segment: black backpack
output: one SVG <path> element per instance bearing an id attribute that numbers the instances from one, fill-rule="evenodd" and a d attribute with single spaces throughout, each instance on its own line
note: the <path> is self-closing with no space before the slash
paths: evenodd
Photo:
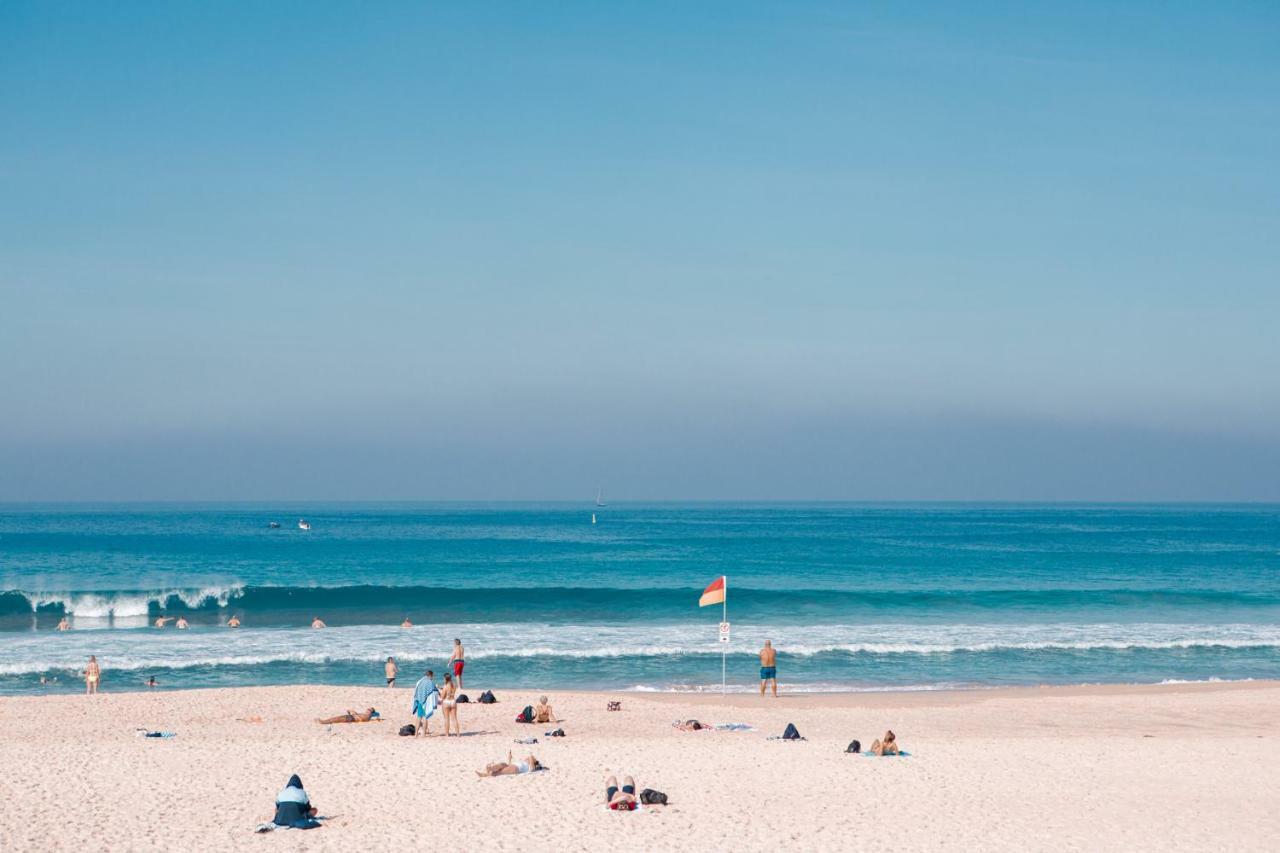
<path id="1" fill-rule="evenodd" d="M 534 714 L 532 706 L 526 706 L 524 710 L 515 718 L 517 723 L 532 723 L 534 719 Z"/>
<path id="2" fill-rule="evenodd" d="M 481 694 L 478 701 L 483 704 L 493 704 L 497 701 L 491 691 L 486 691 Z"/>
<path id="3" fill-rule="evenodd" d="M 793 723 L 788 723 L 788 724 L 782 736 L 783 739 L 788 740 L 804 740 Z"/>
<path id="4" fill-rule="evenodd" d="M 647 788 L 641 791 L 639 799 L 641 803 L 649 805 L 666 805 L 668 801 L 666 793 Z"/>
<path id="5" fill-rule="evenodd" d="M 416 732 L 416 728 L 412 723 L 401 726 L 398 732 L 399 736 L 413 736 Z"/>
<path id="6" fill-rule="evenodd" d="M 456 702 L 460 704 L 466 704 L 470 703 L 469 697 L 465 694 L 462 694 L 457 697 Z"/>
<path id="7" fill-rule="evenodd" d="M 860 741 L 856 740 L 851 741 L 845 751 L 847 753 L 860 753 L 861 749 Z"/>

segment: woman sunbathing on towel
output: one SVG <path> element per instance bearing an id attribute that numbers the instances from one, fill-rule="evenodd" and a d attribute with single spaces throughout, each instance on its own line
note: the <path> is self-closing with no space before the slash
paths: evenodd
<path id="1" fill-rule="evenodd" d="M 875 756 L 897 755 L 900 751 L 896 742 L 896 736 L 892 730 L 887 730 L 883 740 L 878 740 L 874 741 L 871 747 L 870 752 Z"/>
<path id="2" fill-rule="evenodd" d="M 364 713 L 356 713 L 350 710 L 344 714 L 324 719 L 317 718 L 317 722 L 321 724 L 359 723 L 368 722 L 374 719 L 378 719 L 380 716 L 374 708 L 370 707 Z"/>
<path id="3" fill-rule="evenodd" d="M 709 728 L 695 719 L 691 719 L 686 721 L 677 721 L 672 725 L 680 731 L 698 731 Z"/>
<path id="4" fill-rule="evenodd" d="M 608 808 L 621 811 L 631 811 L 637 807 L 637 799 L 635 793 L 635 784 L 632 776 L 626 776 L 621 789 L 619 789 L 616 777 L 611 775 L 606 781 L 606 801 Z"/>
<path id="5" fill-rule="evenodd" d="M 509 750 L 507 762 L 496 762 L 488 764 L 484 771 L 476 771 L 478 778 L 494 777 L 504 775 L 517 775 L 537 771 L 544 768 L 532 753 L 520 762 L 513 762 L 512 754 Z"/>

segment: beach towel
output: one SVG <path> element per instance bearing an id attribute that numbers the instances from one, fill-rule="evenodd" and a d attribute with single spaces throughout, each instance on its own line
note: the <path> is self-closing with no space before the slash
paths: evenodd
<path id="1" fill-rule="evenodd" d="M 749 724 L 741 723 L 715 723 L 714 728 L 719 731 L 739 732 L 754 731 L 754 727 Z"/>
<path id="2" fill-rule="evenodd" d="M 427 677 L 422 677 L 415 686 L 413 711 L 414 715 L 422 719 L 430 719 L 433 715 L 438 706 L 439 698 L 439 690 L 435 683 Z"/>
<path id="3" fill-rule="evenodd" d="M 143 729 L 137 729 L 136 732 L 137 736 L 147 738 L 171 738 L 176 737 L 176 732 L 154 731 L 150 731 Z"/>
<path id="4" fill-rule="evenodd" d="M 883 755 L 877 755 L 871 752 L 861 753 L 866 757 L 909 757 L 911 753 L 904 751 L 898 751 L 900 752 Z"/>
<path id="5" fill-rule="evenodd" d="M 539 742 L 537 737 L 530 737 L 529 738 L 515 739 L 514 742 L 518 744 L 527 745 L 535 744 Z"/>

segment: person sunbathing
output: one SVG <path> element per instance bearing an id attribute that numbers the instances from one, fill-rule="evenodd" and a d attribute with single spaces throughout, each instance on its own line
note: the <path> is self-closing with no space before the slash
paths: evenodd
<path id="1" fill-rule="evenodd" d="M 539 704 L 534 707 L 534 722 L 544 724 L 559 722 L 554 715 L 553 709 L 549 704 L 546 696 L 539 697 Z"/>
<path id="2" fill-rule="evenodd" d="M 700 731 L 709 727 L 694 719 L 684 721 L 677 721 L 672 725 L 680 731 Z"/>
<path id="3" fill-rule="evenodd" d="M 635 793 L 635 783 L 631 776 L 624 777 L 623 784 L 619 789 L 616 777 L 611 775 L 606 781 L 606 803 L 609 809 L 624 811 L 630 811 L 635 809 L 637 805 L 637 799 Z"/>
<path id="4" fill-rule="evenodd" d="M 872 745 L 870 751 L 873 755 L 881 756 L 890 755 L 897 755 L 899 752 L 899 748 L 896 742 L 896 736 L 892 730 L 887 730 L 883 740 L 876 739 Z"/>
<path id="5" fill-rule="evenodd" d="M 488 764 L 483 771 L 475 771 L 479 778 L 485 778 L 506 775 L 517 775 L 542 770 L 543 767 L 536 757 L 530 754 L 521 762 L 513 762 L 512 754 L 509 750 L 507 762 L 496 762 Z"/>
<path id="6" fill-rule="evenodd" d="M 317 718 L 317 722 L 321 724 L 359 723 L 368 722 L 374 719 L 378 719 L 380 716 L 374 708 L 370 707 L 364 713 L 356 713 L 350 710 L 344 714 L 324 719 Z"/>

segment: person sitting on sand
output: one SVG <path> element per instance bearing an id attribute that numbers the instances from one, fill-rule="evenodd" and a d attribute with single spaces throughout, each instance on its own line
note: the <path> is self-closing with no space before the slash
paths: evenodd
<path id="1" fill-rule="evenodd" d="M 175 627 L 178 629 L 185 629 L 189 628 L 189 624 L 185 617 L 180 616 L 175 623 Z"/>
<path id="2" fill-rule="evenodd" d="M 356 713 L 350 710 L 344 714 L 324 719 L 317 719 L 317 723 L 324 724 L 359 723 L 369 722 L 374 719 L 378 719 L 380 716 L 374 708 L 370 707 L 364 713 Z"/>
<path id="3" fill-rule="evenodd" d="M 315 616 L 311 624 L 311 628 L 316 629 L 320 629 L 328 627 L 320 618 L 319 616 Z"/>
<path id="4" fill-rule="evenodd" d="M 896 742 L 896 736 L 892 730 L 888 730 L 885 734 L 883 740 L 875 740 L 870 749 L 871 754 L 879 756 L 894 755 L 899 754 L 899 748 Z"/>
<path id="5" fill-rule="evenodd" d="M 236 615 L 232 615 L 227 621 L 226 626 L 230 628 L 238 628 L 241 624 L 240 619 Z"/>
<path id="6" fill-rule="evenodd" d="M 611 775 L 606 781 L 606 801 L 608 808 L 621 811 L 630 811 L 635 809 L 637 805 L 637 799 L 635 793 L 636 786 L 632 777 L 627 775 L 624 779 L 624 784 L 619 788 L 616 777 Z"/>
<path id="7" fill-rule="evenodd" d="M 706 725 L 702 724 L 697 719 L 690 719 L 685 721 L 676 721 L 672 726 L 681 731 L 699 731 L 708 728 Z"/>
<path id="8" fill-rule="evenodd" d="M 317 810 L 310 802 L 299 777 L 295 774 L 291 776 L 285 788 L 277 795 L 275 815 L 272 822 L 278 826 L 306 829 L 318 828 L 320 824 L 315 818 Z"/>
<path id="9" fill-rule="evenodd" d="M 71 630 L 71 626 L 68 619 L 65 615 L 59 622 L 55 630 L 62 631 L 66 631 Z"/>
<path id="10" fill-rule="evenodd" d="M 544 695 L 539 698 L 538 703 L 534 708 L 534 722 L 544 724 L 560 722 L 555 718 L 553 709 L 548 703 L 548 698 Z"/>
<path id="11" fill-rule="evenodd" d="M 494 777 L 504 775 L 517 775 L 541 770 L 543 767 L 536 757 L 531 754 L 519 762 L 514 762 L 511 752 L 509 750 L 507 762 L 496 762 L 488 764 L 484 771 L 475 771 L 479 778 Z"/>

